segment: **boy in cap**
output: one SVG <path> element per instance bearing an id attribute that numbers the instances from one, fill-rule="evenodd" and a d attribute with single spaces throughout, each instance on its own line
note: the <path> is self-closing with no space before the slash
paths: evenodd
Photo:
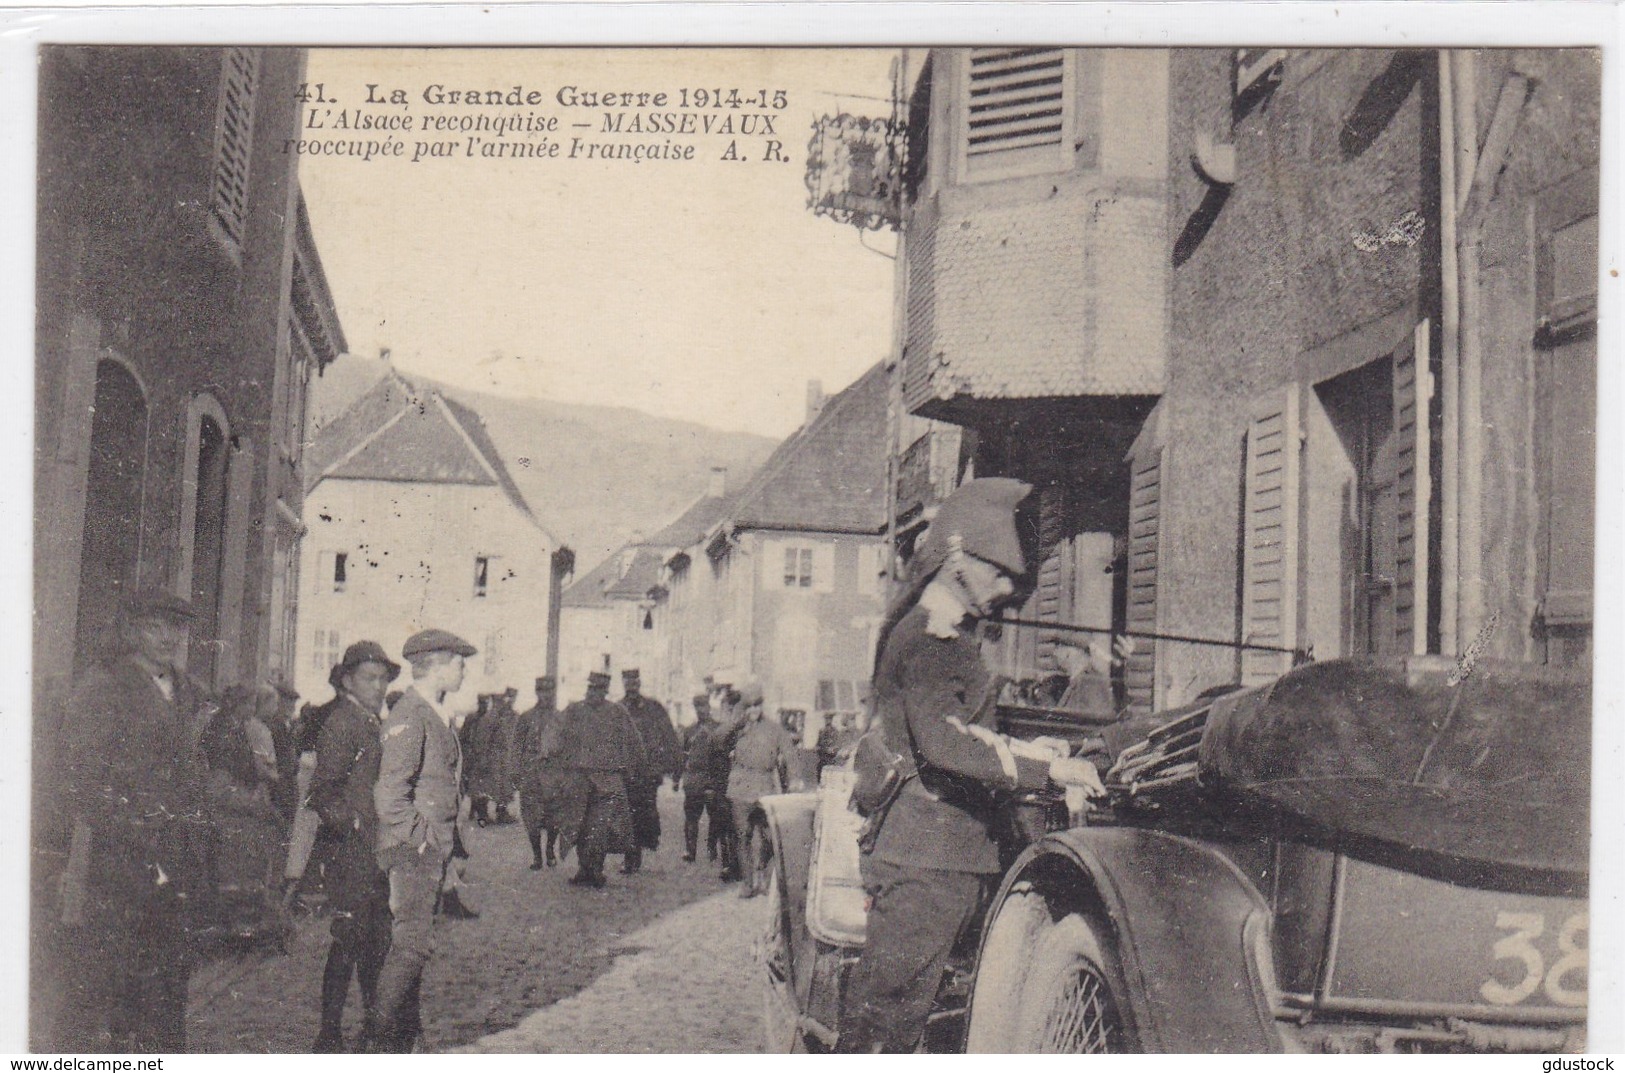
<path id="1" fill-rule="evenodd" d="M 843 1021 L 837 1049 L 844 1052 L 910 1052 L 921 1038 L 947 957 L 962 929 L 975 917 L 986 885 L 1000 874 L 999 849 L 993 835 L 993 792 L 1043 788 L 1051 779 L 1099 794 L 1104 792 L 1092 765 L 1066 756 L 1041 757 L 1037 750 L 999 735 L 992 727 L 991 678 L 982 663 L 975 626 L 1011 599 L 1027 567 L 1015 526 L 1015 509 L 1032 489 L 1022 482 L 1002 477 L 969 480 L 943 502 L 914 559 L 911 585 L 888 614 L 879 642 L 874 680 L 874 718 L 891 750 L 911 760 L 915 769 L 885 815 L 860 867 L 870 899 L 864 949 L 850 982 L 851 1012 Z"/>
<path id="2" fill-rule="evenodd" d="M 413 682 L 381 724 L 380 769 L 373 796 L 378 824 L 377 863 L 388 875 L 390 908 L 393 915 L 391 942 L 377 985 L 377 1015 L 364 1040 L 366 1047 L 408 1054 L 422 1032 L 418 1006 L 422 972 L 432 952 L 433 927 L 440 910 L 440 893 L 457 836 L 461 773 L 461 753 L 447 697 L 462 688 L 465 659 L 477 653 L 473 645 L 446 630 L 427 629 L 413 635 L 403 647 L 403 657 L 411 666 Z"/>
<path id="3" fill-rule="evenodd" d="M 360 985 L 366 1024 L 375 1023 L 377 982 L 390 941 L 389 883 L 376 859 L 378 820 L 373 796 L 381 761 L 380 737 L 385 691 L 401 670 L 375 641 L 360 641 L 348 646 L 338 667 L 339 703 L 328 715 L 317 742 L 315 772 L 311 782 L 310 800 L 335 846 L 327 886 L 334 916 L 330 927 L 332 938 L 324 970 L 321 993 L 321 1026 L 312 1050 L 317 1054 L 343 1051 L 341 1024 L 352 973 Z"/>

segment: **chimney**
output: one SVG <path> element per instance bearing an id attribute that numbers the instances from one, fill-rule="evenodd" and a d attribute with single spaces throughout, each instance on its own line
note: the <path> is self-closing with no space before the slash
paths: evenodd
<path id="1" fill-rule="evenodd" d="M 825 402 L 821 381 L 817 379 L 809 379 L 807 386 L 806 409 L 806 424 L 810 425 L 819 414 Z"/>
<path id="2" fill-rule="evenodd" d="M 710 478 L 707 493 L 708 497 L 717 498 L 722 497 L 726 494 L 728 467 L 718 466 L 712 466 L 710 472 Z"/>

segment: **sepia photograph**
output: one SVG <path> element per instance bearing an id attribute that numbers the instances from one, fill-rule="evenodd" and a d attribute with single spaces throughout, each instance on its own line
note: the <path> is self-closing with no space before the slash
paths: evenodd
<path id="1" fill-rule="evenodd" d="M 1586 1053 L 1591 1036 L 1593 766 L 1604 50 L 1585 46 L 1112 45 L 989 34 L 953 45 L 680 47 L 44 42 L 35 47 L 32 627 L 24 1049 L 62 1054 L 423 1053 Z"/>

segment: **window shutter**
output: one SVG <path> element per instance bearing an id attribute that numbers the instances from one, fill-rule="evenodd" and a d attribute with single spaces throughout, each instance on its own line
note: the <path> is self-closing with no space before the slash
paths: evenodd
<path id="1" fill-rule="evenodd" d="M 1130 494 L 1126 625 L 1130 633 L 1153 633 L 1157 626 L 1157 580 L 1160 528 L 1162 447 L 1154 446 L 1130 460 Z M 1141 713 L 1154 710 L 1156 643 L 1138 640 L 1134 652 L 1126 662 L 1124 677 L 1130 711 Z"/>
<path id="2" fill-rule="evenodd" d="M 1300 466 L 1299 386 L 1291 383 L 1256 404 L 1247 436 L 1243 531 L 1242 640 L 1248 643 L 1291 648 L 1297 644 Z M 1288 654 L 1244 649 L 1241 656 L 1242 682 L 1246 685 L 1264 684 L 1291 668 Z"/>
<path id="3" fill-rule="evenodd" d="M 1429 323 L 1425 320 L 1415 328 L 1412 345 L 1395 352 L 1393 359 L 1393 433 L 1396 450 L 1395 588 L 1394 592 L 1395 652 L 1421 654 L 1427 652 L 1429 509 L 1431 499 L 1429 405 L 1432 378 L 1429 372 Z"/>
<path id="4" fill-rule="evenodd" d="M 1067 598 L 1070 587 L 1067 566 L 1071 557 L 1071 546 L 1064 539 L 1065 521 L 1063 488 L 1052 485 L 1039 490 L 1039 553 L 1043 558 L 1038 569 L 1031 606 L 1037 619 L 1044 622 L 1062 622 L 1067 620 L 1070 610 Z M 1046 630 L 1039 638 L 1034 657 L 1038 666 L 1053 665 L 1054 635 Z M 1028 668 L 1035 664 L 1021 664 Z"/>
<path id="5" fill-rule="evenodd" d="M 968 99 L 964 148 L 966 173 L 971 176 L 1010 169 L 1032 170 L 1057 169 L 1065 166 L 1071 104 L 1068 93 L 1068 55 L 1060 48 L 983 48 L 970 50 L 967 75 Z"/>
<path id="6" fill-rule="evenodd" d="M 260 56 L 259 49 L 227 48 L 223 61 L 222 82 L 217 122 L 211 204 L 214 217 L 233 248 L 240 247 L 246 218 L 255 92 L 259 75 Z"/>
<path id="7" fill-rule="evenodd" d="M 812 567 L 813 592 L 828 593 L 835 591 L 835 544 L 825 541 L 813 545 Z"/>

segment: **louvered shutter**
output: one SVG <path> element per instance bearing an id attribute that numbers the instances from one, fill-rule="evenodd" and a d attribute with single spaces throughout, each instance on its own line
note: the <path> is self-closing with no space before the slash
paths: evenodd
<path id="1" fill-rule="evenodd" d="M 1157 577 L 1159 554 L 1162 466 L 1162 447 L 1153 446 L 1130 458 L 1130 489 L 1126 629 L 1131 633 L 1153 633 L 1157 626 Z M 1135 650 L 1126 662 L 1124 677 L 1130 711 L 1141 713 L 1154 710 L 1156 643 L 1137 639 Z"/>
<path id="2" fill-rule="evenodd" d="M 1039 503 L 1039 553 L 1044 556 L 1038 570 L 1032 606 L 1035 618 L 1044 622 L 1066 622 L 1070 608 L 1066 598 L 1070 585 L 1067 568 L 1071 557 L 1071 547 L 1064 539 L 1064 490 L 1054 485 L 1041 489 Z M 1054 635 L 1046 632 L 1038 640 L 1033 661 L 1025 666 L 1053 666 Z"/>
<path id="3" fill-rule="evenodd" d="M 1396 352 L 1393 357 L 1393 434 L 1396 448 L 1394 602 L 1395 652 L 1421 654 L 1427 652 L 1429 511 L 1431 497 L 1429 407 L 1432 380 L 1429 371 L 1429 325 L 1426 320 L 1416 327 L 1411 345 Z"/>
<path id="4" fill-rule="evenodd" d="M 992 173 L 1005 174 L 1057 169 L 1067 166 L 1071 122 L 1070 59 L 1065 48 L 984 48 L 970 50 L 967 74 L 968 95 L 964 149 L 966 178 L 974 178 Z"/>
<path id="5" fill-rule="evenodd" d="M 217 122 L 211 202 L 214 218 L 233 247 L 241 246 L 247 213 L 249 175 L 255 95 L 259 76 L 260 54 L 258 49 L 230 48 L 225 51 Z"/>
<path id="6" fill-rule="evenodd" d="M 1298 385 L 1290 384 L 1256 403 L 1247 436 L 1243 534 L 1242 640 L 1247 643 L 1290 648 L 1297 644 L 1300 466 L 1300 402 Z M 1290 668 L 1290 657 L 1283 653 L 1243 649 L 1241 660 L 1242 680 L 1245 685 L 1264 684 Z"/>

